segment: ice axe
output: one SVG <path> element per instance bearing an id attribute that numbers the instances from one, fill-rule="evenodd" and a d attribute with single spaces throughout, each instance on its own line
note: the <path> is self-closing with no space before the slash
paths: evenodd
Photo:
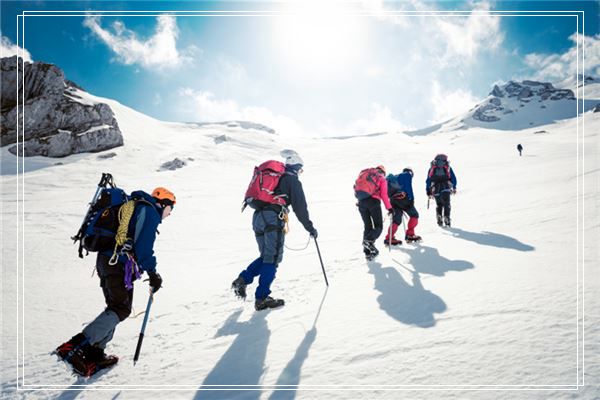
<path id="1" fill-rule="evenodd" d="M 317 249 L 318 255 L 322 269 L 325 281 L 327 287 L 329 286 L 328 281 L 324 267 L 324 266 L 321 255 L 317 240 L 314 236 L 313 238 Z"/>
<path id="2" fill-rule="evenodd" d="M 139 336 L 137 344 L 133 361 L 134 367 L 139 358 L 140 353 L 146 327 L 148 319 L 151 306 L 153 302 L 153 296 L 154 292 L 151 290 L 148 301 L 143 322 Z"/>

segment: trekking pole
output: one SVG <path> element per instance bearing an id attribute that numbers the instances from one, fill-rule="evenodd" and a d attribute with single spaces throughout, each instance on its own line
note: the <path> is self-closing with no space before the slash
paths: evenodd
<path id="1" fill-rule="evenodd" d="M 427 207 L 427 209 L 429 209 L 431 196 L 428 196 Z"/>
<path id="2" fill-rule="evenodd" d="M 405 234 L 406 234 L 406 225 L 404 219 L 404 211 L 402 214 L 402 221 Z"/>
<path id="3" fill-rule="evenodd" d="M 153 296 L 154 292 L 151 291 L 148 301 L 143 322 L 139 336 L 137 344 L 133 361 L 134 365 L 134 367 L 139 358 L 145 330 L 149 315 L 150 308 L 152 304 L 153 300 Z"/>
<path id="4" fill-rule="evenodd" d="M 392 245 L 391 246 L 392 238 L 392 232 L 393 216 L 390 220 L 390 224 L 388 236 L 388 247 L 389 253 L 391 253 L 391 249 Z"/>
<path id="5" fill-rule="evenodd" d="M 320 251 L 317 240 L 313 237 L 317 250 L 319 258 L 323 273 L 325 281 L 327 287 L 329 286 L 328 281 L 324 267 Z"/>

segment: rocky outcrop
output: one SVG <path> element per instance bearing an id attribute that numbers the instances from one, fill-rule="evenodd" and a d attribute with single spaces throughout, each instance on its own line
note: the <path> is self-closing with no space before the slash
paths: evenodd
<path id="1" fill-rule="evenodd" d="M 541 108 L 545 108 L 548 102 L 560 100 L 576 100 L 572 90 L 555 88 L 551 83 L 528 80 L 520 82 L 510 81 L 503 85 L 495 85 L 489 95 L 490 97 L 484 102 L 475 107 L 472 115 L 473 119 L 483 122 L 495 122 L 500 121 L 502 115 L 515 113 L 518 109 L 523 107 L 528 103 L 535 102 L 542 103 Z"/>
<path id="2" fill-rule="evenodd" d="M 63 71 L 54 65 L 39 62 L 29 63 L 13 57 L 1 59 L 1 90 L 2 96 L 1 107 L 2 121 L 0 129 L 0 146 L 14 145 L 8 149 L 13 154 L 17 154 L 17 134 L 20 144 L 19 155 L 30 156 L 38 155 L 52 157 L 61 157 L 84 152 L 97 152 L 123 145 L 123 138 L 113 112 L 107 104 L 86 100 L 80 96 L 86 93 L 72 82 L 65 79 Z M 17 107 L 17 92 L 19 97 L 19 107 Z M 17 133 L 17 121 L 19 126 L 19 132 Z"/>

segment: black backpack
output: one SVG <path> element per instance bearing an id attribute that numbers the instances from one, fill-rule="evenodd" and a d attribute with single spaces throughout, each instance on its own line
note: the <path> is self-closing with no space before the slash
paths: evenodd
<path id="1" fill-rule="evenodd" d="M 440 154 L 435 157 L 435 159 L 431 162 L 429 171 L 428 176 L 431 182 L 436 183 L 440 183 L 450 181 L 451 177 L 449 163 L 447 156 L 443 154 Z"/>

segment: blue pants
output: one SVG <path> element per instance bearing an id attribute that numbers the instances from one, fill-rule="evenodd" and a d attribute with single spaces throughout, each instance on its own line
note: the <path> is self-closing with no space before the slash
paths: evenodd
<path id="1" fill-rule="evenodd" d="M 279 213 L 270 209 L 256 210 L 253 216 L 253 229 L 259 250 L 260 256 L 249 265 L 240 275 L 244 280 L 248 284 L 252 283 L 255 277 L 259 275 L 259 284 L 254 295 L 256 299 L 264 299 L 271 293 L 270 286 L 275 278 L 277 265 L 282 261 L 284 242 L 284 232 L 283 234 L 284 221 L 279 218 Z"/>
<path id="2" fill-rule="evenodd" d="M 275 277 L 276 271 L 276 265 L 272 263 L 265 263 L 261 257 L 259 257 L 250 264 L 245 270 L 241 272 L 239 276 L 241 276 L 247 284 L 251 284 L 256 276 L 259 276 L 259 284 L 255 293 L 255 297 L 257 300 L 266 298 L 271 293 L 270 286 Z"/>

